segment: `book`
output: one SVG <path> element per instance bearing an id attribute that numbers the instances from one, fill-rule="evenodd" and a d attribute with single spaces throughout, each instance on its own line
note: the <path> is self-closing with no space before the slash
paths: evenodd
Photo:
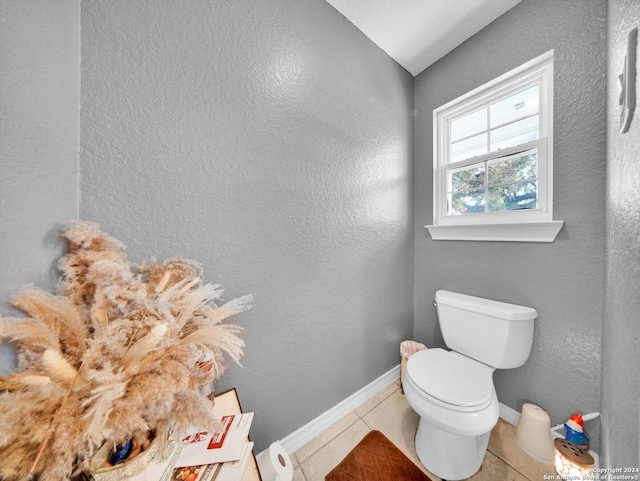
<path id="1" fill-rule="evenodd" d="M 200 430 L 194 430 L 182 439 L 182 451 L 174 466 L 178 468 L 183 467 L 200 466 L 241 460 L 245 451 L 249 431 L 253 418 L 253 412 L 238 414 L 226 415 L 221 418 L 223 428 L 218 432 L 212 433 Z"/>
<path id="2" fill-rule="evenodd" d="M 241 481 L 245 470 L 252 455 L 254 443 L 252 442 L 245 442 L 245 447 L 241 459 L 237 461 L 223 463 L 222 467 L 217 478 L 214 478 L 210 481 Z"/>
<path id="3" fill-rule="evenodd" d="M 244 442 L 243 452 L 239 460 L 213 464 L 180 467 L 174 468 L 169 481 L 241 481 L 245 469 L 251 455 L 254 443 L 252 442 Z"/>

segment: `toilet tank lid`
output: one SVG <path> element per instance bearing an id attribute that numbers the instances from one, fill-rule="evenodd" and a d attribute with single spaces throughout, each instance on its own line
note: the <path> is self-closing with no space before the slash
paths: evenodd
<path id="1" fill-rule="evenodd" d="M 446 305 L 503 319 L 515 321 L 522 320 L 531 320 L 537 318 L 537 311 L 533 308 L 467 295 L 443 290 L 438 290 L 435 295 L 435 299 L 436 303 Z"/>

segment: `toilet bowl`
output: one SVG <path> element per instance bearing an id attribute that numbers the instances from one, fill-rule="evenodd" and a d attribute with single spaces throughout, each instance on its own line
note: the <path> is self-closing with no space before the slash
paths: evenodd
<path id="1" fill-rule="evenodd" d="M 444 479 L 453 480 L 468 478 L 478 471 L 484 458 L 491 430 L 497 422 L 499 415 L 499 404 L 493 385 L 492 377 L 493 369 L 456 353 L 440 349 L 430 349 L 413 354 L 407 365 L 403 387 L 407 401 L 420 416 L 420 420 L 415 442 L 418 455 L 421 461 L 429 471 Z M 427 377 L 433 377 L 432 382 L 424 382 Z M 422 388 L 425 384 L 430 387 Z"/>
<path id="2" fill-rule="evenodd" d="M 499 417 L 499 405 L 493 382 L 493 373 L 496 368 L 509 368 L 521 366 L 529 356 L 533 338 L 533 321 L 537 315 L 535 309 L 439 290 L 436 294 L 438 318 L 445 342 L 452 350 L 436 348 L 417 352 L 409 358 L 404 376 L 403 387 L 407 401 L 421 417 L 415 439 L 416 451 L 421 462 L 433 474 L 447 480 L 458 480 L 468 478 L 478 471 L 485 457 L 490 434 Z"/>

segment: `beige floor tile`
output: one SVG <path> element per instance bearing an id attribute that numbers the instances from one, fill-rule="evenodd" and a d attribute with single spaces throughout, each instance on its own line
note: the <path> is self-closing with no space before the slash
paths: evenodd
<path id="1" fill-rule="evenodd" d="M 334 438 L 339 435 L 357 421 L 358 421 L 358 416 L 352 412 L 338 421 L 299 449 L 294 453 L 299 463 L 302 464 L 315 453 Z"/>
<path id="2" fill-rule="evenodd" d="M 510 465 L 531 480 L 543 480 L 545 475 L 550 476 L 555 476 L 555 471 L 553 465 L 546 465 L 534 459 L 525 452 L 519 445 L 516 439 L 516 428 L 512 425 L 500 418 L 491 433 L 488 449 L 499 458 Z"/>
<path id="3" fill-rule="evenodd" d="M 358 420 L 350 426 L 338 436 L 334 438 L 309 458 L 303 461 L 301 465 L 306 481 L 324 481 L 325 476 L 346 457 L 346 456 L 364 437 L 370 430 L 362 420 Z"/>
<path id="4" fill-rule="evenodd" d="M 506 481 L 528 481 L 528 478 L 504 462 L 499 458 L 490 452 L 488 451 L 480 470 L 478 472 L 468 479 L 471 481 L 493 481 L 497 480 Z"/>
<path id="5" fill-rule="evenodd" d="M 404 395 L 398 389 L 390 396 L 368 413 L 363 419 L 368 426 L 373 430 L 379 430 L 417 465 L 424 471 L 427 472 L 423 465 L 419 461 L 415 448 L 415 435 L 419 421 L 419 417 L 407 402 Z"/>
<path id="6" fill-rule="evenodd" d="M 432 474 L 420 463 L 415 450 L 415 435 L 420 418 L 413 410 L 402 393 L 398 379 L 392 383 L 361 406 L 331 426 L 324 432 L 291 455 L 294 466 L 294 481 L 324 481 L 324 476 L 341 461 L 369 431 L 375 429 L 380 431 L 400 449 L 434 481 L 442 481 L 438 477 Z M 548 466 L 534 460 L 521 449 L 516 440 L 516 428 L 500 418 L 498 423 L 492 432 L 486 457 L 481 470 L 469 479 L 473 481 L 499 480 L 512 481 L 542 480 L 544 475 L 554 476 L 553 466 Z"/>
<path id="7" fill-rule="evenodd" d="M 396 391 L 399 390 L 399 386 L 395 383 L 391 383 L 385 388 L 360 406 L 354 411 L 358 416 L 362 417 L 391 395 Z"/>
<path id="8" fill-rule="evenodd" d="M 293 474 L 293 481 L 307 481 L 300 467 L 298 467 L 294 469 Z"/>

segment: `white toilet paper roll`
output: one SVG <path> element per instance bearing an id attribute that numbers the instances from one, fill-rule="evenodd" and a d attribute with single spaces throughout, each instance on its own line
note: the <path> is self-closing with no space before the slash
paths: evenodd
<path id="1" fill-rule="evenodd" d="M 292 481 L 293 477 L 293 468 L 291 460 L 284 448 L 278 442 L 274 442 L 263 452 L 257 456 L 257 463 L 263 481 Z"/>

